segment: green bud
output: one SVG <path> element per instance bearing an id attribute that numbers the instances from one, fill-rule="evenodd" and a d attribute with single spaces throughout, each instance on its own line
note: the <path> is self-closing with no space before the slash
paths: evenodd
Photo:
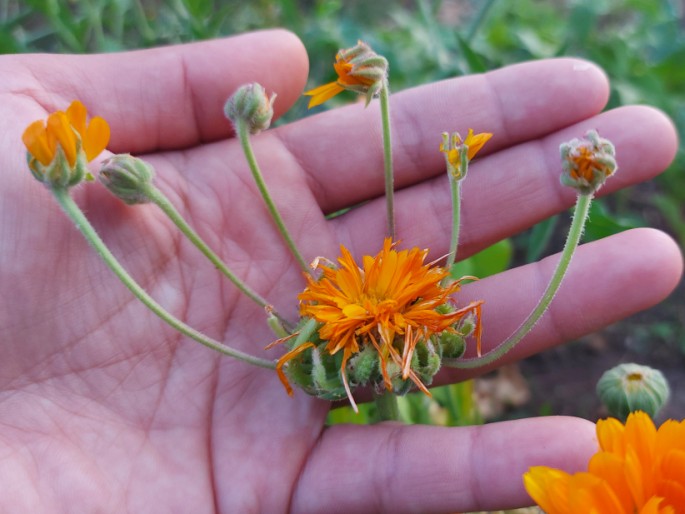
<path id="1" fill-rule="evenodd" d="M 600 379 L 597 385 L 597 394 L 612 416 L 625 420 L 630 413 L 638 410 L 643 411 L 652 417 L 656 415 L 669 399 L 670 391 L 667 381 L 660 371 L 649 367 L 631 363 L 619 365 L 605 372 Z"/>
<path id="2" fill-rule="evenodd" d="M 361 351 L 350 358 L 347 364 L 347 370 L 351 385 L 352 384 L 366 385 L 377 373 L 379 364 L 379 357 L 378 353 L 371 345 L 363 347 Z"/>
<path id="3" fill-rule="evenodd" d="M 465 339 L 462 334 L 452 332 L 444 331 L 440 334 L 438 342 L 442 347 L 443 358 L 454 359 L 460 358 L 464 353 L 466 348 Z"/>
<path id="4" fill-rule="evenodd" d="M 435 375 L 439 370 L 441 366 L 442 360 L 441 358 L 442 350 L 439 346 L 435 345 L 431 339 L 428 340 L 417 345 L 415 354 L 418 358 L 418 365 L 414 369 L 417 373 L 421 381 L 426 385 L 430 385 Z"/>
<path id="5" fill-rule="evenodd" d="M 256 134 L 269 127 L 273 116 L 273 103 L 277 95 L 274 93 L 268 97 L 264 88 L 259 83 L 250 83 L 240 87 L 226 103 L 224 107 L 225 116 L 235 125 L 238 121 L 242 121 L 246 123 L 250 134 Z"/>
<path id="6" fill-rule="evenodd" d="M 103 161 L 98 177 L 99 181 L 111 192 L 127 204 L 131 205 L 150 202 L 146 190 L 154 175 L 154 169 L 146 162 L 129 154 L 117 154 Z"/>
<path id="7" fill-rule="evenodd" d="M 615 148 L 609 140 L 601 138 L 596 130 L 589 130 L 583 139 L 574 139 L 560 145 L 560 150 L 563 171 L 560 179 L 562 184 L 573 188 L 582 194 L 593 194 L 604 184 L 608 177 L 616 171 L 618 166 L 615 157 Z"/>

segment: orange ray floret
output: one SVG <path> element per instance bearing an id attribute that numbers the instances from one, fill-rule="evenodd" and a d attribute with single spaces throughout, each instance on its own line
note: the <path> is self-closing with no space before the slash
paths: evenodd
<path id="1" fill-rule="evenodd" d="M 661 514 L 685 514 L 685 422 L 667 421 L 657 430 L 647 414 L 639 411 L 629 415 L 625 425 L 614 419 L 600 420 L 597 424 L 597 433 L 600 449 L 591 459 L 586 472 L 571 474 L 543 466 L 533 467 L 524 476 L 524 483 L 529 494 L 547 514 L 571 514 L 576 512 Z"/>

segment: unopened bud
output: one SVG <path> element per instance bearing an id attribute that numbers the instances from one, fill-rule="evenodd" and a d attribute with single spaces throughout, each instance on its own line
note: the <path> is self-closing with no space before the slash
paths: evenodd
<path id="1" fill-rule="evenodd" d="M 99 181 L 113 194 L 129 205 L 149 202 L 146 189 L 154 176 L 154 169 L 146 162 L 129 154 L 117 154 L 103 161 L 98 177 Z"/>
<path id="2" fill-rule="evenodd" d="M 240 87 L 226 103 L 224 107 L 225 116 L 235 125 L 240 121 L 246 123 L 250 134 L 256 134 L 269 127 L 273 116 L 273 103 L 277 95 L 274 93 L 269 97 L 266 93 L 265 89 L 258 83 L 250 83 Z"/>
<path id="3" fill-rule="evenodd" d="M 616 171 L 618 166 L 615 157 L 615 148 L 609 140 L 601 138 L 596 130 L 589 130 L 583 139 L 576 138 L 560 145 L 563 172 L 561 176 L 561 183 L 575 189 L 582 194 L 591 194 L 595 192 L 605 183 L 606 179 Z"/>
<path id="4" fill-rule="evenodd" d="M 627 362 L 604 372 L 597 385 L 597 394 L 612 416 L 625 420 L 630 413 L 639 410 L 645 412 L 653 418 L 666 403 L 670 395 L 670 391 L 667 381 L 660 371 L 649 367 Z"/>

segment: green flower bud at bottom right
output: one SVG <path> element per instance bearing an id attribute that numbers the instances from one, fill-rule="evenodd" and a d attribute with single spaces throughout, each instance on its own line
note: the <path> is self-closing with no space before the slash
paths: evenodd
<path id="1" fill-rule="evenodd" d="M 625 363 L 617 366 L 605 372 L 597 383 L 597 394 L 612 416 L 625 420 L 631 412 L 641 410 L 654 418 L 666 403 L 670 395 L 670 389 L 664 376 L 660 371 L 649 367 L 631 363 Z"/>

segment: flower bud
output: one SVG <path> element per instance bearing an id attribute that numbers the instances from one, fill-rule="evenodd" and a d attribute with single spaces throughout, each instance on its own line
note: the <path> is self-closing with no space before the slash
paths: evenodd
<path id="1" fill-rule="evenodd" d="M 240 121 L 246 122 L 250 134 L 256 134 L 269 127 L 273 116 L 273 103 L 277 95 L 274 92 L 270 97 L 266 95 L 265 89 L 259 83 L 250 83 L 240 87 L 226 103 L 224 107 L 225 116 L 235 125 Z"/>
<path id="2" fill-rule="evenodd" d="M 597 385 L 597 394 L 612 416 L 625 420 L 630 413 L 638 410 L 646 412 L 649 416 L 654 417 L 666 403 L 670 395 L 670 391 L 667 381 L 660 371 L 649 367 L 631 363 L 619 365 L 605 372 L 600 379 Z"/>
<path id="3" fill-rule="evenodd" d="M 615 148 L 609 140 L 601 138 L 595 130 L 589 130 L 583 139 L 575 138 L 567 143 L 561 143 L 560 150 L 563 171 L 561 177 L 561 184 L 574 188 L 581 194 L 593 194 L 605 183 L 606 179 L 616 171 L 618 166 L 615 157 Z"/>
<path id="4" fill-rule="evenodd" d="M 141 159 L 134 157 L 129 154 L 117 154 L 103 161 L 98 177 L 99 181 L 111 192 L 127 204 L 134 204 L 145 203 L 149 201 L 146 190 L 154 175 L 154 170 L 150 165 Z"/>
<path id="5" fill-rule="evenodd" d="M 469 129 L 466 139 L 462 139 L 461 135 L 457 132 L 452 134 L 444 133 L 442 135 L 443 142 L 440 145 L 440 151 L 445 154 L 446 163 L 448 171 L 453 178 L 457 181 L 464 179 L 467 173 L 469 163 L 492 136 L 492 133 L 484 133 L 474 134 L 473 129 Z"/>
<path id="6" fill-rule="evenodd" d="M 312 97 L 309 103 L 309 108 L 319 105 L 346 89 L 366 96 L 366 106 L 373 98 L 379 94 L 387 79 L 388 67 L 388 60 L 376 53 L 364 42 L 358 41 L 357 45 L 348 49 L 342 49 L 337 53 L 334 68 L 338 76 L 336 81 L 318 87 L 304 93 L 304 95 Z"/>

